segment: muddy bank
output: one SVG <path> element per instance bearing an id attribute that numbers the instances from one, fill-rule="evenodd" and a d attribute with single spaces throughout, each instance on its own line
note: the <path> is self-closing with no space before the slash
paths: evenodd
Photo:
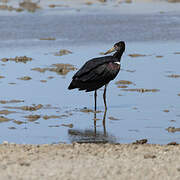
<path id="1" fill-rule="evenodd" d="M 60 179 L 125 179 L 143 180 L 145 176 L 148 179 L 178 179 L 180 175 L 180 167 L 179 163 L 180 159 L 180 145 L 173 146 L 173 145 L 165 146 L 145 144 L 141 145 L 124 144 L 119 145 L 103 144 L 78 144 L 66 145 L 62 144 L 56 145 L 28 145 L 6 144 L 0 144 L 0 160 L 1 158 L 0 170 L 1 178 L 5 180 L 14 179 L 18 180 L 21 179 L 33 179 L 31 180 L 40 179 L 45 179 L 49 180 Z"/>

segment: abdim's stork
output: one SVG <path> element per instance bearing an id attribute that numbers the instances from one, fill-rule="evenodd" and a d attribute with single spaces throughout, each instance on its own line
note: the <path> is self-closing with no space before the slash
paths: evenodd
<path id="1" fill-rule="evenodd" d="M 120 66 L 121 57 L 123 53 L 125 50 L 125 42 L 121 41 L 117 43 L 116 42 L 112 48 L 105 53 L 104 52 L 105 55 L 110 53 L 116 51 L 112 56 L 106 56 L 95 58 L 92 59 L 86 62 L 75 74 L 72 79 L 72 81 L 69 86 L 68 89 L 73 89 L 77 88 L 80 90 L 84 90 L 87 92 L 91 91 L 95 91 L 94 95 L 95 101 L 95 112 L 96 110 L 96 103 L 97 89 L 102 88 L 100 87 L 105 86 L 103 95 L 105 107 L 105 110 L 107 110 L 106 99 L 106 89 L 109 82 L 115 78 L 120 70 L 121 64 Z"/>

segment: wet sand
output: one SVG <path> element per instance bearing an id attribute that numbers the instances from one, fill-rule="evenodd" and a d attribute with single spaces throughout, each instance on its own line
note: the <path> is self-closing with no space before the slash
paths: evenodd
<path id="1" fill-rule="evenodd" d="M 20 145 L 4 144 L 0 145 L 0 160 L 1 158 L 0 169 L 1 179 L 6 180 L 14 179 L 19 180 L 21 179 L 26 180 L 46 179 L 47 180 L 64 179 L 62 180 L 71 179 L 87 180 L 94 179 L 118 179 L 148 180 L 157 179 L 170 180 L 180 179 L 180 145 L 172 146 L 173 145 L 166 146 L 154 145 L 146 144 L 142 145 L 122 144 L 117 145 L 105 144 L 79 144 L 75 144 L 67 145 L 63 144 L 57 145 Z"/>

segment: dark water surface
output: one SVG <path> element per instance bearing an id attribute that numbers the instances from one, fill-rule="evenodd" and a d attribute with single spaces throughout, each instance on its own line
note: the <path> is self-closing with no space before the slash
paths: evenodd
<path id="1" fill-rule="evenodd" d="M 22 46 L 22 45 L 26 47 L 31 46 L 52 46 L 56 47 L 64 45 L 70 45 L 90 44 L 103 43 L 105 44 L 115 42 L 120 39 L 127 41 L 135 42 L 160 41 L 174 41 L 178 42 L 180 39 L 180 13 L 165 13 L 143 14 L 98 14 L 94 13 L 90 14 L 83 14 L 79 13 L 71 14 L 49 14 L 38 12 L 33 14 L 31 13 L 18 14 L 13 16 L 1 15 L 0 23 L 1 27 L 0 31 L 1 35 L 0 39 L 1 41 L 0 47 L 5 46 L 14 47 L 14 45 L 18 46 Z M 56 38 L 56 41 L 45 42 L 37 41 L 41 38 L 47 38 L 52 37 Z M 19 40 L 15 42 L 14 40 Z"/>
<path id="2" fill-rule="evenodd" d="M 2 16 L 0 23 L 0 49 L 1 47 L 0 59 L 5 57 L 7 58 L 25 55 L 32 58 L 32 61 L 25 63 L 9 61 L 0 63 L 1 68 L 0 75 L 6 77 L 0 79 L 1 90 L 0 93 L 0 100 L 22 100 L 25 102 L 0 104 L 0 111 L 4 110 L 15 111 L 16 113 L 6 115 L 2 114 L 2 116 L 8 118 L 9 122 L 0 122 L 0 142 L 6 141 L 18 143 L 30 143 L 35 144 L 64 142 L 69 143 L 73 141 L 104 141 L 125 143 L 129 143 L 138 139 L 147 138 L 149 143 L 157 143 L 164 144 L 173 141 L 180 142 L 180 132 L 168 132 L 166 128 L 171 127 L 180 128 L 180 122 L 180 85 L 180 71 L 179 67 L 180 53 L 180 47 L 178 42 L 180 39 L 180 14 L 174 14 L 132 15 L 108 15 L 84 15 L 74 16 L 70 15 L 64 16 L 53 15 L 45 16 L 38 14 L 30 14 L 10 16 Z M 102 94 L 102 90 L 98 90 L 98 110 L 102 112 L 96 114 L 97 119 L 95 128 L 93 112 L 83 112 L 80 110 L 94 109 L 94 103 L 93 93 L 78 92 L 77 90 L 72 91 L 66 90 L 75 71 L 71 71 L 65 75 L 60 75 L 55 72 L 47 71 L 43 73 L 30 70 L 37 67 L 44 68 L 52 67 L 52 64 L 62 63 L 71 64 L 78 68 L 87 60 L 94 57 L 101 56 L 99 53 L 105 51 L 112 46 L 115 42 L 124 39 L 127 43 L 126 51 L 122 58 L 122 69 L 116 79 L 109 84 L 107 92 L 107 98 L 108 108 L 105 121 L 105 126 L 103 126 L 104 110 Z M 18 107 L 34 105 L 42 104 L 43 107 L 35 111 L 29 111 L 16 108 Z M 114 83 L 120 80 L 127 80 L 133 82 L 126 88 L 120 88 Z M 55 53 L 64 48 L 72 51 L 72 54 L 61 56 L 54 56 Z M 41 117 L 35 121 L 27 121 L 26 115 L 38 115 Z M 22 80 L 16 79 L 25 76 L 31 76 L 31 80 Z M 48 38 L 50 37 L 56 38 L 56 40 L 40 40 L 40 38 Z M 146 56 L 132 57 L 128 56 L 135 53 Z M 154 92 L 143 92 L 154 88 Z M 46 117 L 51 115 L 59 117 L 52 117 L 48 119 Z M 124 89 L 133 89 L 131 92 Z M 48 82 L 40 82 L 45 79 Z"/>

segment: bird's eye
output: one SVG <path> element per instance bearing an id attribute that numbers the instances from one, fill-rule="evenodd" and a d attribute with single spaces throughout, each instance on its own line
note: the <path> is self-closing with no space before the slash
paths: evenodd
<path id="1" fill-rule="evenodd" d="M 120 49 L 119 48 L 117 45 L 114 45 L 114 47 L 116 51 Z"/>

